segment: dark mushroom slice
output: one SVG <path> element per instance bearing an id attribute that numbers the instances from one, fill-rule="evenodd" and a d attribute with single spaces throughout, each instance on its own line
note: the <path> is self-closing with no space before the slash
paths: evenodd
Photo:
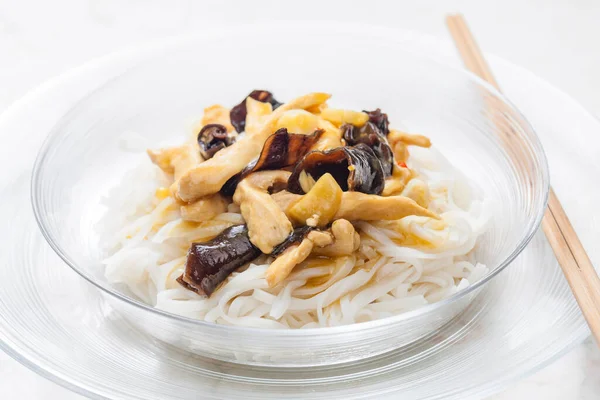
<path id="1" fill-rule="evenodd" d="M 199 133 L 197 139 L 200 149 L 201 154 L 205 160 L 212 158 L 218 151 L 234 143 L 235 139 L 228 135 L 226 127 L 219 124 L 208 124 L 203 127 Z"/>
<path id="2" fill-rule="evenodd" d="M 316 228 L 308 226 L 303 226 L 295 229 L 288 237 L 285 241 L 278 245 L 274 248 L 270 255 L 272 256 L 276 256 L 282 253 L 286 250 L 293 245 L 300 244 L 307 236 L 310 232 Z"/>
<path id="3" fill-rule="evenodd" d="M 193 243 L 189 249 L 184 273 L 177 280 L 182 286 L 199 294 L 210 296 L 223 281 L 235 270 L 258 257 L 262 252 L 250 242 L 247 225 L 236 225 L 227 229 L 210 241 L 202 243 Z"/>
<path id="4" fill-rule="evenodd" d="M 361 143 L 353 147 L 339 147 L 324 152 L 318 151 L 313 151 L 307 154 L 295 167 L 288 181 L 288 190 L 292 193 L 301 194 L 305 193 L 300 184 L 300 177 L 302 170 L 317 180 L 326 173 L 330 173 L 344 191 L 356 191 L 369 194 L 382 194 L 385 176 L 382 165 L 374 151 L 365 144 Z"/>
<path id="5" fill-rule="evenodd" d="M 237 105 L 232 108 L 230 112 L 230 117 L 231 123 L 234 127 L 238 133 L 245 131 L 245 122 L 247 114 L 246 101 L 247 98 L 250 97 L 258 101 L 265 103 L 270 103 L 274 110 L 283 104 L 277 101 L 273 96 L 271 92 L 263 90 L 254 90 L 241 102 Z"/>
<path id="6" fill-rule="evenodd" d="M 363 110 L 369 117 L 369 122 L 373 123 L 380 131 L 383 135 L 387 136 L 389 133 L 389 122 L 387 114 L 380 112 L 382 111 L 378 108 L 373 111 L 367 111 Z"/>
<path id="7" fill-rule="evenodd" d="M 324 132 L 324 130 L 317 130 L 310 135 L 288 133 L 287 128 L 281 128 L 272 135 L 267 138 L 259 157 L 248 165 L 239 173 L 230 178 L 221 189 L 221 194 L 228 196 L 233 196 L 238 183 L 245 177 L 254 172 L 262 170 L 282 169 L 294 165 L 309 152 L 310 148 L 315 144 Z"/>
<path id="8" fill-rule="evenodd" d="M 203 294 L 205 293 L 201 292 L 194 287 L 189 284 L 185 281 L 184 280 L 184 276 L 183 274 L 176 279 L 176 280 L 180 285 L 184 287 L 184 288 L 197 293 L 199 294 Z"/>
<path id="9" fill-rule="evenodd" d="M 361 143 L 367 145 L 374 151 L 382 165 L 383 170 L 386 177 L 391 176 L 393 170 L 394 160 L 393 152 L 388 143 L 387 138 L 383 135 L 378 127 L 373 122 L 368 122 L 360 128 L 350 124 L 345 124 L 341 126 L 343 137 L 347 145 L 354 146 Z"/>
<path id="10" fill-rule="evenodd" d="M 247 174 L 261 170 L 279 169 L 296 164 L 300 159 L 306 155 L 324 132 L 321 128 L 309 135 L 289 133 L 286 128 L 281 128 L 272 135 L 267 138 L 260 155 L 258 159 L 245 168 L 243 172 Z"/>
<path id="11" fill-rule="evenodd" d="M 234 194 L 237 187 L 237 186 L 242 179 L 242 174 L 243 173 L 239 172 L 227 180 L 220 190 L 220 192 L 223 196 L 232 197 Z"/>

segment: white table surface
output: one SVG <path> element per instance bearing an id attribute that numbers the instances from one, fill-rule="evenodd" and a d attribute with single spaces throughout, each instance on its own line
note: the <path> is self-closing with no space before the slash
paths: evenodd
<path id="1" fill-rule="evenodd" d="M 496 1 L 466 0 L 460 1 L 426 0 L 399 1 L 361 0 L 343 1 L 309 0 L 292 2 L 270 1 L 126 0 L 0 0 L 0 111 L 44 81 L 95 57 L 156 38 L 180 34 L 223 23 L 254 22 L 273 20 L 335 20 L 363 22 L 416 30 L 442 37 L 448 35 L 442 18 L 447 12 L 460 11 L 465 15 L 482 48 L 529 69 L 571 95 L 596 115 L 600 115 L 600 52 L 597 47 L 600 34 L 600 0 L 506 0 Z M 600 352 L 589 338 L 585 343 L 545 369 L 504 392 L 491 398 L 495 400 L 545 399 L 550 400 L 594 400 L 600 398 Z M 0 351 L 0 399 L 43 400 L 58 399 L 70 400 L 83 398 L 38 376 Z"/>

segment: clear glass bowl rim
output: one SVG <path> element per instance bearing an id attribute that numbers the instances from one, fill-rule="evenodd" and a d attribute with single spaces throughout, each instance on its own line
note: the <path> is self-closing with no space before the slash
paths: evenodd
<path id="1" fill-rule="evenodd" d="M 264 32 L 276 32 L 307 30 L 314 32 L 318 30 L 380 39 L 390 41 L 396 31 L 394 28 L 380 27 L 367 24 L 348 23 L 332 21 L 320 21 L 318 22 L 299 22 L 247 24 L 215 28 L 211 27 L 210 35 L 197 33 L 181 35 L 157 42 L 138 49 L 134 48 L 106 56 L 108 59 L 118 55 L 139 53 L 143 58 L 136 60 L 134 65 L 108 80 L 79 100 L 66 114 L 62 116 L 45 139 L 39 150 L 34 164 L 31 178 L 30 197 L 36 221 L 46 241 L 57 255 L 72 269 L 84 279 L 108 295 L 135 307 L 164 318 L 176 320 L 181 323 L 194 325 L 218 333 L 220 332 L 274 336 L 281 338 L 305 338 L 313 336 L 327 336 L 351 332 L 355 333 L 379 329 L 432 312 L 465 296 L 483 286 L 502 271 L 518 256 L 531 240 L 540 225 L 547 205 L 550 187 L 548 162 L 541 143 L 532 126 L 516 107 L 506 97 L 490 84 L 466 70 L 440 62 L 425 54 L 414 53 L 420 58 L 455 73 L 460 74 L 500 100 L 514 112 L 524 127 L 525 136 L 520 137 L 531 147 L 538 159 L 540 168 L 539 173 L 542 182 L 543 194 L 538 200 L 536 217 L 530 220 L 527 228 L 524 232 L 518 246 L 493 270 L 477 282 L 447 298 L 398 315 L 371 321 L 332 327 L 276 330 L 261 328 L 222 325 L 182 316 L 158 309 L 121 293 L 107 283 L 99 281 L 93 276 L 77 266 L 52 235 L 44 217 L 37 193 L 37 184 L 40 168 L 56 137 L 60 136 L 61 127 L 83 102 L 132 71 L 146 59 L 158 54 L 161 50 L 173 48 L 186 43 L 235 36 L 241 34 Z"/>

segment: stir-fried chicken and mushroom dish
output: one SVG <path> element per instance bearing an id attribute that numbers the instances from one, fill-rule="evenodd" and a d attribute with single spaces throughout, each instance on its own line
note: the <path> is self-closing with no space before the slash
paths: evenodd
<path id="1" fill-rule="evenodd" d="M 148 149 L 150 161 L 161 171 L 154 194 L 129 219 L 113 255 L 106 260 L 108 279 L 128 285 L 135 295 L 163 309 L 219 323 L 275 327 L 315 327 L 367 320 L 393 314 L 445 297 L 485 269 L 471 258 L 480 228 L 469 215 L 475 199 L 460 207 L 446 181 L 435 178 L 449 171 L 426 136 L 393 129 L 384 110 L 351 110 L 329 106 L 329 93 L 310 93 L 282 103 L 266 90 L 255 90 L 231 109 L 217 104 L 207 107 L 197 129 L 177 146 Z M 151 260 L 135 272 L 124 272 L 133 261 L 132 250 Z M 197 305 L 188 310 L 177 308 L 186 301 Z M 421 158 L 413 157 L 413 152 L 421 152 Z M 413 298 L 413 305 L 403 299 Z"/>

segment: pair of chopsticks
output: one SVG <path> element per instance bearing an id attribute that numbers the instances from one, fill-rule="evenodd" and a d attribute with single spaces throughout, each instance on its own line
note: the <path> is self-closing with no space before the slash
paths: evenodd
<path id="1" fill-rule="evenodd" d="M 549 194 L 548 206 L 542 221 L 542 227 L 583 314 L 599 346 L 600 344 L 600 280 L 587 254 L 555 193 L 551 188 Z M 451 15 L 446 18 L 447 25 L 467 69 L 486 81 L 501 91 L 493 75 L 463 18 L 461 15 Z"/>

